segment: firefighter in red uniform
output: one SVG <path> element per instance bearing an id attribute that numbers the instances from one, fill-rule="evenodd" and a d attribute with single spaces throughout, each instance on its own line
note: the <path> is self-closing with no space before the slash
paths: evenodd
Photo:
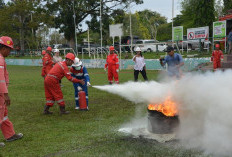
<path id="1" fill-rule="evenodd" d="M 119 84 L 118 71 L 119 73 L 119 60 L 117 54 L 114 53 L 115 50 L 113 46 L 110 46 L 109 51 L 110 49 L 110 53 L 107 57 L 106 59 L 105 70 L 104 68 L 105 72 L 108 67 L 108 78 L 109 84 L 113 84 L 113 77 L 116 84 Z"/>
<path id="2" fill-rule="evenodd" d="M 54 64 L 52 54 L 52 48 L 50 47 L 48 47 L 46 51 L 46 53 L 43 60 L 42 76 L 42 77 L 46 77 L 46 76 L 52 68 Z"/>
<path id="3" fill-rule="evenodd" d="M 41 56 L 42 54 L 42 63 L 43 67 L 42 65 L 42 71 L 41 76 L 44 77 L 45 77 L 45 63 L 44 65 L 45 61 L 44 63 L 46 51 L 44 50 L 43 49 Z"/>
<path id="4" fill-rule="evenodd" d="M 8 73 L 6 67 L 5 57 L 7 57 L 10 53 L 11 49 L 13 49 L 13 42 L 11 38 L 6 36 L 2 36 L 4 37 L 0 37 L 0 128 L 3 134 L 3 135 L 7 142 L 13 141 L 19 139 L 23 137 L 23 134 L 20 133 L 16 135 L 12 124 L 8 117 L 8 113 L 7 106 L 11 105 L 10 104 L 10 99 L 8 95 L 8 91 L 9 79 Z M 0 142 L 0 147 L 3 146 L 5 144 Z"/>
<path id="5" fill-rule="evenodd" d="M 220 45 L 218 44 L 215 45 L 216 48 L 217 49 L 213 51 L 212 56 L 213 57 L 211 57 L 213 61 L 214 69 L 215 71 L 217 68 L 221 68 L 221 59 L 223 59 L 223 54 L 221 50 L 220 49 Z"/>
<path id="6" fill-rule="evenodd" d="M 71 76 L 70 72 L 69 71 L 68 66 L 70 66 L 74 63 L 75 55 L 71 53 L 68 53 L 66 56 L 66 60 L 61 62 L 58 62 L 50 71 L 45 78 L 44 85 L 45 89 L 46 103 L 44 111 L 44 114 L 51 114 L 53 113 L 49 111 L 49 108 L 53 106 L 56 100 L 60 107 L 60 113 L 63 114 L 67 114 L 70 112 L 65 110 L 65 103 L 63 99 L 63 95 L 59 82 L 64 76 L 70 81 L 76 83 L 80 83 L 84 85 L 85 84 L 84 80 L 79 80 Z"/>

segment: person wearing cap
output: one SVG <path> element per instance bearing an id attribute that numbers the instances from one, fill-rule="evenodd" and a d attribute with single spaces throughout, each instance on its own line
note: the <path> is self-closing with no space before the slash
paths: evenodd
<path id="1" fill-rule="evenodd" d="M 7 57 L 10 53 L 10 52 L 13 48 L 13 42 L 11 38 L 7 36 L 4 36 L 0 37 L 0 128 L 3 134 L 3 135 L 7 142 L 13 141 L 19 139 L 23 137 L 23 134 L 21 133 L 16 134 L 14 130 L 12 122 L 10 121 L 8 117 L 8 113 L 7 106 L 10 106 L 11 102 L 10 98 L 8 94 L 9 76 L 6 67 L 5 57 Z M 5 144 L 0 142 L 0 147 L 5 146 L 3 145 Z"/>
<path id="2" fill-rule="evenodd" d="M 85 92 L 86 96 L 87 109 L 88 111 L 88 86 L 91 86 L 90 82 L 90 78 L 88 72 L 87 73 L 87 68 L 85 66 L 84 67 L 82 62 L 79 58 L 75 58 L 74 63 L 71 68 L 70 71 L 71 71 L 71 75 L 76 78 L 80 80 L 85 80 L 85 84 L 83 85 L 79 83 L 73 83 L 74 88 L 75 92 L 75 99 L 76 105 L 75 109 L 78 110 L 79 110 L 79 98 L 78 94 L 81 90 Z"/>
<path id="3" fill-rule="evenodd" d="M 53 106 L 56 100 L 60 108 L 60 113 L 63 114 L 67 114 L 70 112 L 65 110 L 65 103 L 63 98 L 63 94 L 61 90 L 61 88 L 59 82 L 64 76 L 70 81 L 75 83 L 79 83 L 83 85 L 85 84 L 84 80 L 80 80 L 73 77 L 72 77 L 70 72 L 68 68 L 68 66 L 70 66 L 74 63 L 75 57 L 76 56 L 72 53 L 68 53 L 65 57 L 66 58 L 65 61 L 59 62 L 50 70 L 45 79 L 44 83 L 46 100 L 46 104 L 44 110 L 44 114 L 51 114 L 53 113 L 49 111 L 49 108 Z"/>
<path id="4" fill-rule="evenodd" d="M 223 59 L 223 53 L 220 49 L 220 45 L 218 44 L 215 45 L 216 50 L 213 51 L 211 59 L 213 62 L 213 66 L 214 70 L 215 70 L 219 68 L 221 68 L 221 59 Z"/>
<path id="5" fill-rule="evenodd" d="M 52 68 L 54 64 L 52 54 L 52 48 L 51 47 L 47 47 L 45 57 L 44 55 L 43 64 L 42 73 L 42 77 L 46 77 L 46 76 Z"/>
<path id="6" fill-rule="evenodd" d="M 134 69 L 134 80 L 137 81 L 138 81 L 138 77 L 139 73 L 141 73 L 145 81 L 149 81 L 148 80 L 146 73 L 146 64 L 144 60 L 144 58 L 142 54 L 141 49 L 138 47 L 136 47 L 135 50 L 137 54 L 134 56 L 132 60 L 135 62 Z"/>
<path id="7" fill-rule="evenodd" d="M 106 60 L 105 69 L 104 67 L 105 72 L 108 67 L 108 78 L 109 84 L 113 84 L 113 77 L 115 82 L 117 84 L 119 84 L 119 79 L 118 75 L 119 71 L 119 60 L 117 54 L 114 53 L 115 49 L 114 50 L 114 46 L 111 46 L 109 47 L 110 53 L 107 57 Z"/>
<path id="8" fill-rule="evenodd" d="M 168 76 L 178 78 L 182 77 L 181 76 L 180 67 L 184 65 L 184 63 L 182 57 L 179 53 L 174 53 L 174 48 L 170 46 L 169 47 L 168 45 L 167 50 L 168 55 L 164 58 L 160 58 L 160 62 L 161 66 L 165 66 L 166 63 L 168 66 L 167 70 Z"/>

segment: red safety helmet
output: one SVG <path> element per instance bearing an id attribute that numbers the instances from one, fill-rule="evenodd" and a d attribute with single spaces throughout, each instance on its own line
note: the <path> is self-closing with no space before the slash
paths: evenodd
<path id="1" fill-rule="evenodd" d="M 52 48 L 51 47 L 47 47 L 46 51 L 47 50 L 48 51 L 52 51 Z"/>
<path id="2" fill-rule="evenodd" d="M 46 53 L 46 51 L 44 49 L 42 52 L 42 55 L 45 55 Z"/>
<path id="3" fill-rule="evenodd" d="M 3 36 L 1 37 L 0 38 L 0 44 L 4 45 L 11 48 L 12 50 L 13 48 L 13 42 L 12 38 L 11 38 L 7 36 Z"/>
<path id="4" fill-rule="evenodd" d="M 75 60 L 75 55 L 73 53 L 69 53 L 64 57 L 67 58 L 73 61 Z"/>
<path id="5" fill-rule="evenodd" d="M 215 45 L 216 48 L 220 48 L 220 45 L 218 44 Z"/>
<path id="6" fill-rule="evenodd" d="M 110 46 L 109 49 L 110 51 L 114 51 L 114 49 L 115 51 L 114 46 Z"/>

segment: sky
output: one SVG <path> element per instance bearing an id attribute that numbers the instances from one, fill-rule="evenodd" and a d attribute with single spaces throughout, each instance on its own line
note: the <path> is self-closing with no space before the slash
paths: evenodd
<path id="1" fill-rule="evenodd" d="M 172 0 L 144 0 L 144 3 L 140 5 L 136 5 L 132 6 L 132 12 L 145 10 L 146 9 L 153 11 L 155 11 L 159 13 L 163 16 L 167 17 L 168 22 L 171 22 L 172 18 Z M 174 0 L 174 17 L 179 14 L 180 14 L 181 9 L 181 5 L 180 4 L 181 0 Z"/>

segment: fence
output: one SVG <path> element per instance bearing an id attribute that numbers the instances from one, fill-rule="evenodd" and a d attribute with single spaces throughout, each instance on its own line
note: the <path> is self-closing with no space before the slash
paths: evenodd
<path id="1" fill-rule="evenodd" d="M 9 65 L 16 65 L 33 66 L 42 66 L 42 60 L 40 59 L 6 59 L 6 63 Z M 184 58 L 184 62 L 185 64 L 183 68 L 185 71 L 189 71 L 193 70 L 197 66 L 202 63 L 205 63 L 210 61 L 210 58 Z M 104 68 L 105 63 L 105 59 L 83 59 L 82 61 L 87 68 Z M 160 63 L 158 59 L 147 59 L 145 60 L 146 64 L 146 68 L 149 70 L 160 70 L 164 68 L 160 66 Z M 130 59 L 121 59 L 120 62 L 120 69 L 132 69 L 134 65 L 134 62 Z"/>

